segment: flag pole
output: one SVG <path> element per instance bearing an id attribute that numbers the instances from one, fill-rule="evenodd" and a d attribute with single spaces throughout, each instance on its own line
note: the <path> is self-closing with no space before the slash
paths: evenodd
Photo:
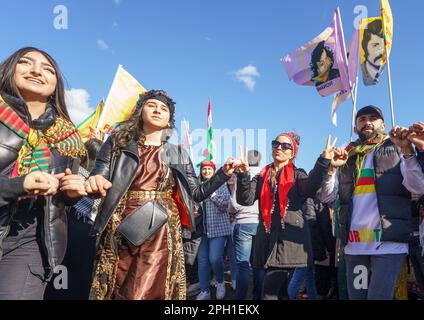
<path id="1" fill-rule="evenodd" d="M 387 41 L 388 35 L 389 33 L 390 37 L 390 48 L 392 43 L 393 31 L 393 17 L 390 6 L 389 1 L 380 0 L 381 15 L 384 44 L 386 57 L 387 71 L 388 81 L 389 95 L 391 118 L 392 124 L 392 128 L 394 128 L 395 124 L 394 112 L 393 99 L 392 87 L 391 74 L 390 62 L 389 53 L 389 41 Z M 390 25 L 386 25 L 387 22 Z"/>
<path id="2" fill-rule="evenodd" d="M 354 141 L 353 140 L 353 132 L 355 125 L 356 108 L 357 96 L 357 82 L 355 86 L 354 95 L 351 91 L 352 109 L 352 117 L 350 135 L 350 142 Z"/>
<path id="3" fill-rule="evenodd" d="M 350 142 L 352 142 L 353 135 L 354 121 L 355 116 L 356 112 L 356 92 L 354 98 L 354 93 L 349 73 L 349 68 L 347 71 L 348 80 L 349 82 L 350 92 L 352 103 L 352 118 L 350 136 Z M 336 10 L 340 20 L 340 23 L 342 31 L 341 38 L 342 36 L 342 43 L 344 49 L 345 47 L 346 48 L 344 38 L 343 26 L 341 18 L 341 14 L 338 6 Z M 348 63 L 347 51 L 345 48 L 344 52 L 344 58 L 347 63 Z M 355 93 L 357 88 L 358 75 L 358 73 L 356 78 Z"/>
<path id="4" fill-rule="evenodd" d="M 357 106 L 357 97 L 358 89 L 359 71 L 358 73 L 357 71 L 355 84 L 354 97 L 351 93 L 353 106 L 352 109 L 352 120 L 351 124 L 350 141 L 351 143 L 353 140 L 353 134 L 354 128 L 356 124 L 355 121 Z M 359 53 L 358 55 L 358 59 L 357 64 L 358 62 L 358 69 L 359 67 L 359 60 L 360 62 Z"/>
<path id="5" fill-rule="evenodd" d="M 385 50 L 387 59 L 386 64 L 387 62 L 387 67 L 388 83 L 389 93 L 390 107 L 392 126 L 393 129 L 395 126 L 394 110 L 393 101 L 392 87 L 391 76 L 390 61 L 389 57 L 388 50 L 387 46 L 385 46 Z"/>

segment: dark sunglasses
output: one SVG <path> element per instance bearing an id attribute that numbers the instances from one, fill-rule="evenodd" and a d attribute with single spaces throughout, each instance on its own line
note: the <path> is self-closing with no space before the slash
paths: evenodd
<path id="1" fill-rule="evenodd" d="M 273 140 L 272 143 L 272 148 L 277 149 L 280 147 L 284 150 L 293 150 L 293 147 L 290 143 L 280 142 L 276 140 Z"/>

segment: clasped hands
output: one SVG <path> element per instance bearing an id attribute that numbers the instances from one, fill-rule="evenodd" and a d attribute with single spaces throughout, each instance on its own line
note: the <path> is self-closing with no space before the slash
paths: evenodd
<path id="1" fill-rule="evenodd" d="M 408 128 L 396 126 L 390 131 L 390 138 L 393 143 L 399 147 L 404 155 L 410 155 L 415 154 L 415 152 L 412 145 L 415 145 L 419 151 L 424 151 L 424 122 L 419 122 L 414 124 Z"/>
<path id="2" fill-rule="evenodd" d="M 85 179 L 83 176 L 72 174 L 71 170 L 67 168 L 64 173 L 56 174 L 50 174 L 45 172 L 39 171 L 32 172 L 26 175 L 24 179 L 23 186 L 24 190 L 31 196 L 36 196 L 40 195 L 45 196 L 54 196 L 59 190 L 64 192 L 69 198 L 76 198 L 87 195 L 84 185 Z"/>
<path id="3" fill-rule="evenodd" d="M 54 196 L 60 189 L 68 198 L 77 198 L 91 194 L 99 193 L 102 197 L 106 196 L 106 191 L 110 189 L 113 184 L 102 176 L 98 175 L 89 177 L 87 180 L 81 175 L 72 174 L 71 169 L 66 169 L 64 173 L 56 174 L 51 174 L 40 171 L 32 172 L 25 176 L 23 186 L 25 191 L 31 196 L 35 196 L 39 195 L 46 196 Z"/>
<path id="4" fill-rule="evenodd" d="M 330 168 L 336 168 L 342 166 L 347 163 L 348 155 L 347 151 L 343 148 L 339 147 L 334 147 L 337 141 L 336 137 L 332 143 L 331 140 L 331 136 L 328 136 L 324 150 L 321 155 L 322 157 L 331 161 L 331 165 Z M 231 157 L 226 161 L 223 167 L 224 172 L 227 176 L 231 176 L 235 173 L 243 173 L 249 171 L 248 154 L 247 150 L 243 151 L 243 147 L 240 147 L 240 153 L 241 157 L 237 159 L 238 158 Z"/>

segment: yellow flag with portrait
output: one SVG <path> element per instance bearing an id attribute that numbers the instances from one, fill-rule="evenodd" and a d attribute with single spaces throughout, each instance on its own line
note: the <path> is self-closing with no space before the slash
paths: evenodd
<path id="1" fill-rule="evenodd" d="M 366 86 L 374 85 L 378 84 L 379 80 L 387 62 L 386 55 L 382 18 L 380 17 L 374 17 L 372 18 L 362 19 L 360 30 L 360 59 L 363 78 L 363 81 Z M 390 53 L 390 48 L 388 48 L 388 52 Z"/>

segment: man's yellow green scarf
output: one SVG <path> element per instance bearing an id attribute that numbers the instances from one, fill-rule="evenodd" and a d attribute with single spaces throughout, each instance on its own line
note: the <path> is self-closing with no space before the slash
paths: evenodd
<path id="1" fill-rule="evenodd" d="M 366 142 L 361 142 L 359 139 L 349 144 L 346 150 L 348 153 L 348 159 L 356 155 L 355 168 L 356 166 L 355 175 L 355 184 L 363 165 L 363 163 L 368 153 L 384 142 L 387 136 L 384 132 L 380 132 L 377 136 L 367 140 Z"/>
<path id="2" fill-rule="evenodd" d="M 61 117 L 57 116 L 54 124 L 44 131 L 32 129 L 0 96 L 0 122 L 19 136 L 24 139 L 24 143 L 19 152 L 17 160 L 13 169 L 12 176 L 21 176 L 29 173 L 33 171 L 46 171 L 48 170 L 52 149 L 56 149 L 60 155 L 73 158 L 77 158 L 85 155 L 85 147 L 78 131 L 71 122 Z"/>

